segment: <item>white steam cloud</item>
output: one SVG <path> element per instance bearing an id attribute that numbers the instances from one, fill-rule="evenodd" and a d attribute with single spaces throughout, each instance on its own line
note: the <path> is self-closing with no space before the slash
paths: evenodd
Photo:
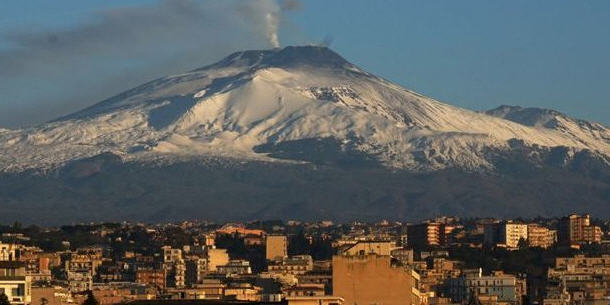
<path id="1" fill-rule="evenodd" d="M 267 29 L 267 35 L 269 42 L 270 45 L 274 48 L 279 48 L 280 46 L 278 35 L 278 25 L 279 21 L 278 20 L 277 13 L 276 13 L 271 12 L 266 15 Z"/>
<path id="2" fill-rule="evenodd" d="M 261 7 L 267 12 L 265 16 L 266 28 L 266 35 L 269 43 L 272 48 L 280 48 L 279 31 L 280 21 L 283 14 L 282 13 L 301 9 L 302 5 L 300 1 L 296 0 L 282 0 L 278 2 L 274 0 L 258 0 Z"/>

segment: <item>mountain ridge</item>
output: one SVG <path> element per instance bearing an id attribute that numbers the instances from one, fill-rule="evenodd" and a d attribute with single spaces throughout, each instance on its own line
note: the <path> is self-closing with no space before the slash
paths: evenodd
<path id="1" fill-rule="evenodd" d="M 563 146 L 596 151 L 606 156 L 610 155 L 610 146 L 605 137 L 609 133 L 603 127 L 595 132 L 583 131 L 580 125 L 566 132 L 514 122 L 501 115 L 480 114 L 433 100 L 363 71 L 328 48 L 308 46 L 268 50 L 236 52 L 216 63 L 188 72 L 151 81 L 72 114 L 38 127 L 20 131 L 11 131 L 0 134 L 0 149 L 14 154 L 14 158 L 0 158 L 0 166 L 9 171 L 27 168 L 57 167 L 71 160 L 89 157 L 106 152 L 113 152 L 129 160 L 165 157 L 180 159 L 197 155 L 212 155 L 243 158 L 249 160 L 286 161 L 273 158 L 254 148 L 287 142 L 330 137 L 342 142 L 338 150 L 348 149 L 373 156 L 386 167 L 423 171 L 455 167 L 471 170 L 494 169 L 483 151 L 489 148 L 509 148 L 507 140 L 520 139 L 531 145 L 550 147 Z M 44 150 L 54 152 L 45 155 Z"/>
<path id="2" fill-rule="evenodd" d="M 134 219 L 144 221 L 182 220 L 199 215 L 214 219 L 291 218 L 354 220 L 361 218 L 417 218 L 449 213 L 467 216 L 559 215 L 586 208 L 586 212 L 610 215 L 610 145 L 607 126 L 571 118 L 558 112 L 507 106 L 481 113 L 449 105 L 409 90 L 360 69 L 330 49 L 312 46 L 237 52 L 213 64 L 190 71 L 153 80 L 62 118 L 30 128 L 0 131 L 0 221 L 24 220 L 56 223 L 58 219 L 86 221 Z"/>

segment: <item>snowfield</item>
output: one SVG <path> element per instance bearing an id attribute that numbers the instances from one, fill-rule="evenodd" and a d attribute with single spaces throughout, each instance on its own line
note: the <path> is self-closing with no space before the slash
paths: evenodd
<path id="1" fill-rule="evenodd" d="M 152 81 L 73 114 L 39 126 L 18 130 L 0 130 L 0 171 L 17 172 L 29 169 L 47 170 L 61 166 L 69 161 L 111 152 L 128 161 L 164 160 L 169 162 L 202 157 L 223 157 L 244 160 L 263 160 L 277 162 L 291 162 L 295 161 L 275 158 L 264 152 L 255 152 L 258 146 L 310 139 L 335 138 L 348 150 L 354 150 L 373 157 L 386 167 L 420 171 L 427 171 L 455 167 L 469 170 L 494 169 L 487 153 L 491 150 L 510 150 L 510 141 L 517 139 L 529 146 L 547 148 L 565 146 L 575 151 L 589 150 L 610 160 L 610 129 L 600 124 L 572 119 L 555 111 L 504 106 L 485 113 L 481 113 L 455 107 L 418 94 L 366 72 L 351 64 L 329 49 L 321 47 L 288 47 L 283 49 L 238 52 L 212 65 L 185 73 Z"/>

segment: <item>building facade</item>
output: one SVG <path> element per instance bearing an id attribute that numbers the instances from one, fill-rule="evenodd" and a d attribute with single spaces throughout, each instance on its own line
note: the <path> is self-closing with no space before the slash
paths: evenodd
<path id="1" fill-rule="evenodd" d="M 557 241 L 557 233 L 556 231 L 537 224 L 528 224 L 527 231 L 528 229 L 528 245 L 531 247 L 549 248 L 553 246 Z"/>
<path id="2" fill-rule="evenodd" d="M 407 226 L 407 244 L 409 247 L 416 248 L 437 247 L 446 245 L 445 244 L 446 239 L 445 234 L 445 224 L 436 222 L 428 222 L 415 225 L 411 225 Z"/>
<path id="3" fill-rule="evenodd" d="M 487 299 L 491 297 L 495 298 L 499 302 L 517 305 L 522 303 L 522 296 L 526 293 L 525 281 L 519 279 L 512 275 L 504 274 L 499 271 L 487 276 L 482 275 L 480 268 L 478 271 L 464 274 L 457 278 L 448 279 L 448 289 L 449 295 L 453 302 L 463 303 L 474 298 L 473 297 Z"/>
<path id="4" fill-rule="evenodd" d="M 288 244 L 287 237 L 283 235 L 268 235 L 266 238 L 266 260 L 277 260 L 287 256 L 288 255 L 287 250 Z"/>
<path id="5" fill-rule="evenodd" d="M 26 275 L 25 266 L 22 262 L 12 261 L 0 261 L 0 294 L 4 293 L 8 298 L 9 302 L 14 305 L 24 305 L 32 303 L 31 292 L 31 279 Z"/>
<path id="6" fill-rule="evenodd" d="M 514 249 L 518 248 L 521 241 L 528 241 L 528 224 L 515 223 L 508 221 L 503 222 L 489 223 L 484 225 L 484 243 L 488 246 L 492 246 L 505 247 L 509 249 Z"/>
<path id="7" fill-rule="evenodd" d="M 591 225 L 590 214 L 580 215 L 573 214 L 561 219 L 559 223 L 558 234 L 559 242 L 564 245 L 575 245 L 589 243 L 598 243 L 602 241 L 603 233 L 600 227 Z"/>
<path id="8" fill-rule="evenodd" d="M 392 265 L 390 256 L 369 255 L 363 256 L 350 256 L 338 255 L 333 257 L 333 295 L 344 299 L 344 304 L 367 304 L 390 305 L 413 305 L 420 304 L 421 300 L 421 295 L 418 289 L 419 275 L 415 272 L 400 266 L 396 266 Z"/>

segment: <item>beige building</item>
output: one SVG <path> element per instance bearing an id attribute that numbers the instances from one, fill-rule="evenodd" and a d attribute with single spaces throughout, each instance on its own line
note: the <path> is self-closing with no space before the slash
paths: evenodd
<path id="1" fill-rule="evenodd" d="M 458 261 L 451 260 L 444 258 L 431 258 L 433 257 L 427 259 L 427 261 L 418 261 L 413 263 L 413 267 L 420 276 L 421 277 L 419 288 L 423 293 L 435 293 L 443 290 L 447 279 L 452 278 L 458 278 L 461 274 L 461 270 L 463 267 L 463 263 Z M 442 301 L 441 299 L 436 301 Z"/>
<path id="2" fill-rule="evenodd" d="M 392 266 L 390 256 L 367 255 L 365 256 L 349 256 L 339 255 L 333 257 L 333 295 L 344 299 L 344 304 L 350 305 L 357 304 L 402 305 L 420 304 L 421 295 L 418 289 L 419 275 L 415 272 L 400 266 Z"/>
<path id="3" fill-rule="evenodd" d="M 558 237 L 560 242 L 565 245 L 574 245 L 586 243 L 597 243 L 601 242 L 603 235 L 601 228 L 591 225 L 590 219 L 590 215 L 587 214 L 583 215 L 578 215 L 574 214 L 567 217 L 562 218 L 559 223 Z"/>
<path id="4" fill-rule="evenodd" d="M 279 260 L 270 261 L 268 265 L 268 271 L 272 273 L 277 273 L 299 275 L 304 274 L 308 272 L 313 270 L 313 260 L 311 256 L 307 255 L 299 255 L 297 256 L 285 257 Z"/>
<path id="5" fill-rule="evenodd" d="M 283 235 L 268 235 L 266 238 L 266 260 L 277 260 L 287 256 L 287 237 Z"/>
<path id="6" fill-rule="evenodd" d="M 603 237 L 603 232 L 600 227 L 596 226 L 588 226 L 583 228 L 583 238 L 584 242 L 593 243 L 598 243 L 602 241 Z"/>
<path id="7" fill-rule="evenodd" d="M 543 226 L 536 224 L 528 224 L 527 231 L 528 229 L 528 245 L 531 247 L 549 248 L 555 244 L 557 240 L 557 233 L 555 230 L 551 230 Z"/>
<path id="8" fill-rule="evenodd" d="M 0 261 L 0 291 L 6 294 L 10 303 L 14 305 L 24 305 L 32 303 L 31 288 L 31 282 L 29 276 L 26 275 L 25 266 L 22 262 L 12 261 Z"/>
<path id="9" fill-rule="evenodd" d="M 147 269 L 143 268 L 139 268 L 136 272 L 136 283 L 144 284 L 161 289 L 166 288 L 166 271 L 163 269 L 152 269 L 154 268 Z"/>
<path id="10" fill-rule="evenodd" d="M 226 297 L 240 301 L 250 301 L 255 302 L 261 300 L 262 292 L 262 288 L 253 285 L 248 283 L 236 283 L 225 288 L 224 293 L 224 297 Z"/>
<path id="11" fill-rule="evenodd" d="M 604 305 L 608 304 L 607 296 L 610 295 L 610 255 L 604 255 L 596 257 L 586 257 L 583 255 L 577 255 L 573 257 L 560 257 L 556 258 L 554 267 L 548 269 L 547 274 L 547 279 L 546 293 L 543 302 L 544 305 Z"/>
<path id="12" fill-rule="evenodd" d="M 212 272 L 216 272 L 218 266 L 225 265 L 229 263 L 230 259 L 226 249 L 209 248 L 207 251 L 207 271 Z"/>
<path id="13" fill-rule="evenodd" d="M 594 257 L 587 257 L 583 255 L 576 255 L 572 257 L 557 257 L 555 261 L 555 270 L 562 270 L 571 272 L 588 273 L 595 273 L 606 272 L 610 275 L 610 255 L 605 255 Z"/>
<path id="14" fill-rule="evenodd" d="M 182 250 L 180 249 L 173 249 L 169 246 L 164 246 L 163 248 L 162 246 L 163 252 L 164 263 L 172 263 L 182 261 Z"/>
<path id="15" fill-rule="evenodd" d="M 6 244 L 0 243 L 0 261 L 9 261 L 16 260 L 16 245 L 12 244 Z"/>

